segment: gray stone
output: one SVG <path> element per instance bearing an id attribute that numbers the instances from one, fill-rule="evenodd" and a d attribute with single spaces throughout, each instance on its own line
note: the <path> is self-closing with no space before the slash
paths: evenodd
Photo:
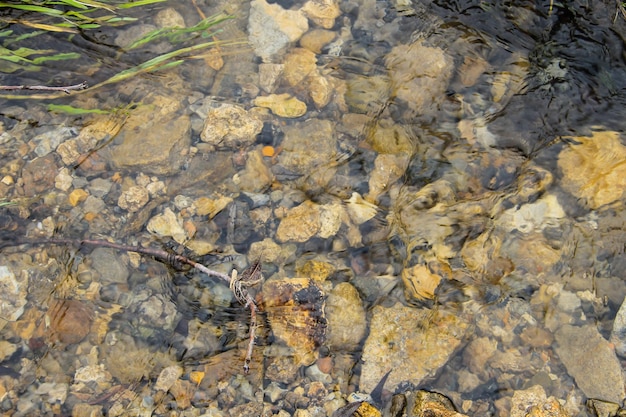
<path id="1" fill-rule="evenodd" d="M 74 129 L 69 127 L 62 127 L 57 129 L 49 131 L 32 138 L 30 142 L 35 145 L 34 153 L 38 156 L 42 157 L 48 154 L 58 147 L 61 143 L 75 135 L 76 133 Z"/>
<path id="2" fill-rule="evenodd" d="M 129 274 L 129 273 L 126 267 L 120 259 L 118 251 L 108 248 L 96 248 L 91 252 L 92 268 L 100 274 L 102 284 L 105 285 L 112 283 L 126 284 Z"/>
<path id="3" fill-rule="evenodd" d="M 626 300 L 624 300 L 614 320 L 612 332 L 610 338 L 611 343 L 615 344 L 615 350 L 618 355 L 623 358 L 626 358 Z"/>
<path id="4" fill-rule="evenodd" d="M 15 275 L 7 266 L 0 266 L 0 292 L 2 295 L 2 303 L 0 303 L 0 317 L 10 321 L 15 321 L 23 314 L 26 303 L 27 289 L 27 274 L 21 274 L 19 280 Z"/>
<path id="5" fill-rule="evenodd" d="M 565 325 L 556 332 L 556 340 L 558 344 L 556 351 L 569 373 L 575 380 L 579 388 L 584 392 L 587 397 L 620 403 L 625 397 L 623 376 L 620 363 L 614 351 L 607 340 L 602 337 L 595 326 L 587 325 L 580 327 Z"/>
<path id="6" fill-rule="evenodd" d="M 89 190 L 90 194 L 96 197 L 102 197 L 106 195 L 110 190 L 113 184 L 111 180 L 100 178 L 96 178 L 89 182 Z"/>

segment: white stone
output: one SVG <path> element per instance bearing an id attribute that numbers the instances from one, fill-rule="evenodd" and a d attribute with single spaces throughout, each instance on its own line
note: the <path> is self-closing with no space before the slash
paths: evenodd
<path id="1" fill-rule="evenodd" d="M 290 43 L 298 40 L 308 29 L 308 21 L 303 12 L 292 10 L 285 10 L 278 4 L 270 4 L 263 0 L 252 0 L 248 24 L 249 41 L 256 54 L 268 62 L 270 61 L 273 56 L 279 52 Z"/>
<path id="2" fill-rule="evenodd" d="M 20 282 L 11 270 L 6 266 L 0 266 L 0 292 L 2 295 L 2 299 L 0 302 L 0 317 L 1 317 L 9 321 L 15 321 L 23 314 L 26 301 L 26 297 L 27 293 L 26 288 L 26 282 Z M 25 279 L 20 281 L 26 281 Z"/>
<path id="3" fill-rule="evenodd" d="M 182 244 L 187 240 L 187 236 L 181 222 L 171 209 L 166 208 L 162 214 L 155 216 L 148 221 L 147 230 L 150 232 L 163 237 L 172 237 L 177 242 Z"/>

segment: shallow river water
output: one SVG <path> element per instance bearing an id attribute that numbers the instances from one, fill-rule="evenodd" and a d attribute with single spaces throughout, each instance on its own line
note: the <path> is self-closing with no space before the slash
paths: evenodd
<path id="1" fill-rule="evenodd" d="M 625 15 L 621 3 L 597 1 L 556 2 L 313 0 L 196 1 L 162 3 L 129 11 L 141 19 L 119 27 L 92 29 L 73 34 L 51 32 L 2 44 L 14 52 L 19 46 L 78 53 L 81 57 L 25 69 L 1 58 L 1 85 L 70 86 L 86 81 L 91 88 L 65 92 L 13 90 L 0 95 L 0 413 L 9 416 L 425 416 L 623 416 L 626 354 L 625 255 L 626 119 Z M 157 28 L 190 27 L 218 13 L 224 18 L 209 36 L 184 39 L 165 37 L 132 50 L 131 43 Z M 3 29 L 28 34 L 14 11 L 2 14 Z M 164 62 L 183 59 L 159 70 L 145 62 L 173 51 L 182 51 Z M 442 394 L 431 401 L 417 401 L 426 391 Z M 71 115 L 59 105 L 93 111 Z"/>

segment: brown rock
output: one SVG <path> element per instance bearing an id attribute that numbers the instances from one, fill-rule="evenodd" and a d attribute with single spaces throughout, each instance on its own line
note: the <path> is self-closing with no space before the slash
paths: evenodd
<path id="1" fill-rule="evenodd" d="M 153 106 L 141 106 L 132 113 L 116 138 L 115 143 L 107 153 L 113 165 L 117 168 L 139 169 L 146 174 L 169 175 L 179 172 L 186 159 L 186 154 L 191 143 L 191 124 L 188 116 L 176 114 L 176 108 L 175 98 L 167 99 L 163 98 Z M 154 111 L 155 107 L 160 108 L 160 111 Z"/>
<path id="2" fill-rule="evenodd" d="M 84 190 L 82 189 L 75 189 L 69 194 L 68 199 L 69 203 L 73 206 L 76 206 L 87 198 L 89 194 Z"/>
<path id="3" fill-rule="evenodd" d="M 390 76 L 393 95 L 407 103 L 416 114 L 422 114 L 432 112 L 435 108 L 436 103 L 445 100 L 445 92 L 454 68 L 452 57 L 446 54 L 442 49 L 423 45 L 423 39 L 410 45 L 401 45 L 394 47 L 387 57 L 386 61 Z"/>
<path id="4" fill-rule="evenodd" d="M 314 281 L 308 278 L 294 278 L 265 281 L 262 293 L 263 301 L 262 305 L 267 312 L 269 322 L 274 336 L 292 349 L 294 356 L 294 362 L 299 365 L 311 365 L 317 358 L 318 354 L 317 350 L 320 345 L 324 343 L 326 336 L 326 321 L 324 309 L 324 294 Z"/>
<path id="5" fill-rule="evenodd" d="M 301 48 L 295 48 L 284 58 L 284 76 L 286 81 L 292 86 L 297 86 L 310 74 L 317 69 L 315 53 L 307 49 Z"/>
<path id="6" fill-rule="evenodd" d="M 54 187 L 57 168 L 53 154 L 49 154 L 44 157 L 34 159 L 25 165 L 21 175 L 24 182 L 24 194 L 27 196 L 33 196 L 48 190 Z"/>
<path id="7" fill-rule="evenodd" d="M 405 297 L 409 300 L 418 300 L 416 301 L 431 300 L 435 298 L 435 291 L 441 281 L 442 277 L 431 272 L 427 265 L 416 265 L 402 270 L 402 278 L 405 290 Z"/>
<path id="8" fill-rule="evenodd" d="M 50 319 L 50 340 L 54 342 L 58 342 L 66 344 L 76 344 L 86 337 L 90 330 L 91 324 L 93 320 L 93 310 L 85 303 L 78 300 L 69 300 L 53 300 L 50 305 L 47 314 Z"/>
<path id="9" fill-rule="evenodd" d="M 464 415 L 458 413 L 450 399 L 439 393 L 420 390 L 421 391 L 412 392 L 406 395 L 407 399 L 407 416 L 412 417 L 426 416 L 433 417 L 464 417 Z"/>
<path id="10" fill-rule="evenodd" d="M 545 391 L 539 384 L 525 390 L 518 390 L 513 393 L 511 404 L 510 417 L 569 417 L 569 415 L 554 397 L 547 398 Z"/>
<path id="11" fill-rule="evenodd" d="M 335 25 L 335 20 L 341 13 L 338 2 L 337 0 L 308 0 L 302 8 L 302 11 L 316 24 L 326 29 L 330 29 Z"/>
<path id="12" fill-rule="evenodd" d="M 300 205 L 290 209 L 286 216 L 282 219 L 277 230 L 276 235 L 277 240 L 281 242 L 293 241 L 298 242 L 305 242 L 314 236 L 319 231 L 321 226 L 320 215 L 320 206 L 308 200 Z"/>
<path id="13" fill-rule="evenodd" d="M 569 373 L 575 380 L 578 386 L 588 398 L 596 398 L 619 403 L 623 401 L 625 396 L 624 381 L 620 363 L 615 353 L 614 347 L 601 335 L 594 324 L 590 324 L 581 327 L 565 325 L 556 332 L 555 337 L 558 344 L 556 351 Z"/>
<path id="14" fill-rule="evenodd" d="M 322 48 L 332 41 L 337 36 L 336 32 L 330 30 L 320 29 L 314 29 L 307 32 L 300 40 L 300 45 L 305 48 L 317 54 L 321 53 Z"/>

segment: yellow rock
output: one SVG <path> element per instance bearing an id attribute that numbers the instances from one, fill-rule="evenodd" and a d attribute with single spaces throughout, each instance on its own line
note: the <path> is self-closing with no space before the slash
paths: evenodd
<path id="1" fill-rule="evenodd" d="M 320 214 L 320 206 L 308 200 L 300 205 L 290 209 L 279 225 L 276 233 L 276 237 L 279 242 L 285 242 L 289 241 L 300 242 L 305 242 L 317 234 L 320 230 L 321 225 Z"/>
<path id="2" fill-rule="evenodd" d="M 306 104 L 296 98 L 286 93 L 282 94 L 273 94 L 266 96 L 257 97 L 253 102 L 256 106 L 268 108 L 277 116 L 288 118 L 296 118 L 304 115 L 307 110 Z"/>
<path id="3" fill-rule="evenodd" d="M 436 289 L 441 281 L 442 277 L 436 274 L 432 273 L 426 265 L 416 265 L 409 268 L 405 268 L 402 272 L 402 277 L 405 288 L 405 297 L 410 300 L 419 300 L 434 299 Z"/>
<path id="4" fill-rule="evenodd" d="M 317 260 L 308 260 L 303 263 L 297 262 L 296 265 L 296 271 L 299 275 L 309 277 L 318 282 L 322 282 L 326 280 L 331 274 L 335 272 L 336 268 L 330 263 Z"/>
<path id="5" fill-rule="evenodd" d="M 323 76 L 316 71 L 306 79 L 306 86 L 309 91 L 309 94 L 315 105 L 319 109 L 323 108 L 329 103 L 334 91 L 333 85 Z"/>
<path id="6" fill-rule="evenodd" d="M 226 207 L 233 201 L 231 197 L 220 196 L 219 198 L 212 199 L 205 197 L 201 197 L 195 200 L 194 204 L 196 207 L 198 215 L 207 215 L 212 218 Z"/>
<path id="7" fill-rule="evenodd" d="M 76 189 L 72 191 L 68 197 L 69 202 L 72 206 L 76 206 L 87 198 L 89 195 L 85 190 L 81 189 Z"/>
<path id="8" fill-rule="evenodd" d="M 591 209 L 596 209 L 607 204 L 620 200 L 623 196 L 626 185 L 626 147 L 621 144 L 619 132 L 605 131 L 603 132 L 594 132 L 591 137 L 571 137 L 572 144 L 563 150 L 559 156 L 558 165 L 564 175 L 561 186 L 570 193 L 584 200 Z"/>
<path id="9" fill-rule="evenodd" d="M 335 20 L 341 13 L 337 0 L 310 0 L 305 3 L 302 9 L 307 16 L 316 24 L 326 29 L 330 29 L 335 25 Z"/>
<path id="10" fill-rule="evenodd" d="M 301 48 L 295 48 L 284 59 L 284 77 L 291 86 L 295 86 L 302 82 L 306 77 L 316 69 L 316 58 L 315 53 L 307 49 Z"/>

